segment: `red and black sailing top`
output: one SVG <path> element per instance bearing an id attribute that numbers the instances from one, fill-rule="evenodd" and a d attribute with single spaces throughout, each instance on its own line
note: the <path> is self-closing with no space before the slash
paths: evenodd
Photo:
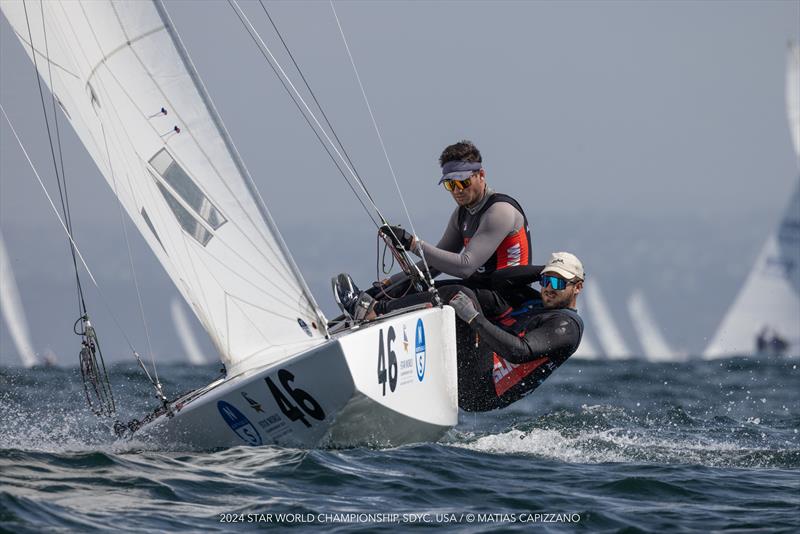
<path id="1" fill-rule="evenodd" d="M 479 228 L 482 218 L 492 205 L 499 202 L 505 202 L 511 204 L 523 217 L 523 224 L 515 234 L 505 236 L 492 255 L 476 272 L 481 275 L 488 275 L 495 271 L 509 267 L 530 264 L 532 256 L 531 240 L 528 221 L 523 209 L 517 201 L 509 195 L 495 193 L 489 196 L 479 210 L 473 214 L 463 206 L 458 209 L 457 220 L 458 227 L 462 235 L 464 248 L 466 247 Z"/>

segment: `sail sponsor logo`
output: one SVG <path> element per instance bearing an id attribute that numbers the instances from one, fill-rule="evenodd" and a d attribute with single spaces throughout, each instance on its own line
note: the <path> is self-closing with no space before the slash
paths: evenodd
<path id="1" fill-rule="evenodd" d="M 253 446 L 258 446 L 263 444 L 262 438 L 252 423 L 247 419 L 245 415 L 234 406 L 224 401 L 218 401 L 217 406 L 218 410 L 223 419 L 234 432 L 247 444 Z"/>
<path id="2" fill-rule="evenodd" d="M 426 347 L 424 327 L 422 319 L 418 319 L 416 326 L 415 343 L 415 357 L 417 377 L 420 382 L 423 381 L 426 368 Z"/>

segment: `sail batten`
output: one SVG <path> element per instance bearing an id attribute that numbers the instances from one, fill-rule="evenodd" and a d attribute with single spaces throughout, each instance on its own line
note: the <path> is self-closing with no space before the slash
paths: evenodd
<path id="1" fill-rule="evenodd" d="M 199 77 L 162 3 L 157 1 L 46 2 L 26 19 L 22 2 L 2 0 L 0 6 L 17 34 L 31 22 L 33 47 L 25 50 L 30 57 L 41 54 L 44 34 L 58 41 L 45 61 L 66 66 L 52 71 L 52 80 L 46 75 L 47 62 L 39 66 L 42 77 L 57 98 L 65 114 L 124 208 L 210 336 L 224 363 L 234 372 L 280 360 L 295 351 L 324 342 L 326 321 L 305 283 Z"/>

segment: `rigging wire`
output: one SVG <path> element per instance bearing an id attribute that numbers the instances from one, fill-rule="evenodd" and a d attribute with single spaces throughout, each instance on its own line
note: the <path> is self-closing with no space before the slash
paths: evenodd
<path id="1" fill-rule="evenodd" d="M 262 55 L 268 63 L 297 108 L 311 129 L 337 169 L 365 211 L 372 222 L 377 227 L 381 225 L 374 217 L 372 213 L 356 190 L 337 160 L 316 129 L 304 111 L 295 94 L 299 95 L 296 90 L 294 94 L 287 84 L 288 77 L 282 77 L 267 55 L 259 44 L 259 40 L 263 42 L 253 26 L 243 16 L 236 8 L 242 9 L 237 5 L 235 8 L 232 2 L 228 0 L 229 4 L 256 45 Z M 371 196 L 367 193 L 368 198 L 372 201 Z"/>
<path id="2" fill-rule="evenodd" d="M 299 110 L 319 139 L 317 128 L 324 137 L 350 175 L 353 177 L 369 200 L 382 225 L 386 227 L 393 236 L 395 241 L 399 242 L 398 238 L 394 233 L 364 184 L 348 161 L 330 137 L 282 67 L 242 9 L 236 0 L 228 0 L 229 4 L 250 35 L 256 43 L 263 56 L 288 91 L 287 84 L 292 90 L 292 98 Z M 411 266 L 418 272 L 420 280 L 427 284 L 435 292 L 429 272 L 427 280 L 416 266 L 415 262 L 410 259 L 408 251 L 401 247 L 398 251 L 405 259 L 407 265 Z M 345 175 L 345 180 L 353 191 L 354 187 Z M 334 161 L 337 168 L 343 173 L 338 162 Z M 359 195 L 354 191 L 360 202 L 365 206 Z M 309 117 L 315 122 L 316 128 L 311 124 Z M 372 215 L 368 213 L 376 226 Z M 324 143 L 327 152 L 331 155 Z"/>
<path id="3" fill-rule="evenodd" d="M 283 77 L 302 106 L 306 113 L 313 121 L 319 131 L 325 138 L 330 146 L 338 157 L 341 163 L 360 187 L 362 192 L 370 199 L 370 203 L 373 209 L 379 217 L 380 221 L 385 224 L 386 220 L 366 189 L 365 185 L 358 180 L 354 171 L 328 134 L 307 103 L 295 86 L 251 22 L 250 21 L 236 0 L 227 0 L 233 9 L 237 11 L 237 15 L 253 38 L 256 39 L 262 50 L 262 55 L 266 52 L 265 58 L 279 73 L 279 77 Z"/>
<path id="4" fill-rule="evenodd" d="M 159 393 L 156 383 L 152 378 L 134 347 L 129 337 L 114 313 L 78 246 L 71 235 L 43 181 L 15 129 L 2 104 L 0 104 L 0 109 L 31 168 L 55 215 L 62 227 L 75 250 L 77 255 L 98 293 L 99 297 L 110 317 L 119 330 L 128 346 L 149 380 Z"/>
<path id="5" fill-rule="evenodd" d="M 149 330 L 145 314 L 139 285 L 133 260 L 133 256 L 125 222 L 122 201 L 117 202 L 119 209 L 120 223 L 122 227 L 123 233 L 127 248 L 130 268 L 137 296 L 139 310 L 144 328 L 153 371 L 155 378 L 155 384 L 160 398 L 164 398 L 162 387 L 159 379 Z M 120 200 L 116 181 L 116 176 L 114 170 L 104 126 L 100 123 L 110 172 L 112 180 L 115 195 Z"/>
<path id="6" fill-rule="evenodd" d="M 61 164 L 61 170 L 59 174 L 59 166 L 56 157 L 52 135 L 41 83 L 41 79 L 36 58 L 36 51 L 33 45 L 33 40 L 27 8 L 27 2 L 23 0 L 23 5 L 31 50 L 37 82 L 48 138 L 62 210 L 66 224 L 66 228 L 70 238 L 69 242 L 76 282 L 78 298 L 79 315 L 86 315 L 86 306 L 74 249 L 71 238 L 73 231 L 66 186 L 66 178 L 64 173 L 63 154 L 61 147 L 60 135 L 58 127 L 58 116 L 55 109 L 55 97 L 51 91 L 56 133 L 58 142 L 59 156 Z M 49 56 L 49 51 L 46 26 L 43 8 L 43 4 L 40 4 L 43 32 L 45 44 L 46 59 L 50 81 L 50 85 L 52 88 L 52 73 Z"/>
<path id="7" fill-rule="evenodd" d="M 390 160 L 386 147 L 364 87 L 342 27 L 341 23 L 335 8 L 333 0 L 330 0 L 330 5 L 351 64 L 371 119 L 380 144 L 406 215 L 411 226 L 412 234 L 416 236 L 414 225 L 399 185 L 396 174 Z M 421 245 L 419 249 L 422 261 L 425 269 L 425 273 L 428 277 L 427 281 L 432 291 L 436 291 L 430 276 L 430 270 Z"/>
<path id="8" fill-rule="evenodd" d="M 362 179 L 350 157 L 344 145 L 339 138 L 336 131 L 315 94 L 291 51 L 264 4 L 263 0 L 259 0 L 260 4 L 291 60 L 318 109 L 319 109 L 326 124 L 330 130 L 355 174 L 357 179 L 367 193 L 368 198 L 374 203 L 374 200 L 366 188 Z"/>
<path id="9" fill-rule="evenodd" d="M 22 0 L 38 87 L 59 194 L 63 219 L 59 215 L 51 198 L 39 176 L 4 110 L 4 114 L 39 181 L 67 235 L 74 269 L 79 300 L 79 311 L 80 317 L 77 322 L 84 320 L 84 332 L 79 334 L 83 337 L 81 355 L 81 364 L 83 375 L 95 378 L 93 369 L 97 367 L 95 350 L 99 353 L 106 384 L 101 384 L 101 388 L 107 389 L 112 414 L 114 410 L 114 402 L 110 390 L 105 364 L 95 330 L 89 320 L 76 257 L 77 246 L 74 238 L 60 135 L 57 111 L 55 107 L 55 96 L 52 90 L 53 82 L 46 23 L 43 3 L 40 4 L 43 34 L 45 45 L 45 59 L 47 63 L 59 158 L 56 157 L 52 134 L 41 83 L 41 77 L 38 67 L 26 2 Z M 123 219 L 123 230 L 128 248 L 129 256 L 143 321 L 156 379 L 155 383 L 145 368 L 141 359 L 119 323 L 111 312 L 108 304 L 104 299 L 104 304 L 125 338 L 131 350 L 148 377 L 155 387 L 159 398 L 164 399 L 157 373 L 149 333 L 142 306 L 141 297 L 133 265 L 129 242 Z M 99 287 L 82 256 L 81 260 L 99 293 Z M 89 400 L 90 406 L 95 413 L 99 413 Z M 84 369 L 84 366 L 92 364 L 94 368 Z M 103 405 L 103 395 L 97 394 Z M 84 360 L 85 351 L 89 360 Z M 97 385 L 93 382 L 93 387 L 97 390 Z M 58 160 L 61 165 L 60 174 Z"/>

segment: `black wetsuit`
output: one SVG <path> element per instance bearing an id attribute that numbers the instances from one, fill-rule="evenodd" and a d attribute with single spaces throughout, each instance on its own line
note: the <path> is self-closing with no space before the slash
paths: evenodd
<path id="1" fill-rule="evenodd" d="M 499 323 L 491 322 L 481 313 L 468 327 L 463 321 L 457 320 L 458 344 L 458 370 L 459 406 L 466 411 L 487 411 L 505 407 L 530 393 L 577 350 L 583 331 L 583 322 L 574 309 L 549 309 L 542 307 L 540 301 L 532 301 L 499 319 Z"/>

